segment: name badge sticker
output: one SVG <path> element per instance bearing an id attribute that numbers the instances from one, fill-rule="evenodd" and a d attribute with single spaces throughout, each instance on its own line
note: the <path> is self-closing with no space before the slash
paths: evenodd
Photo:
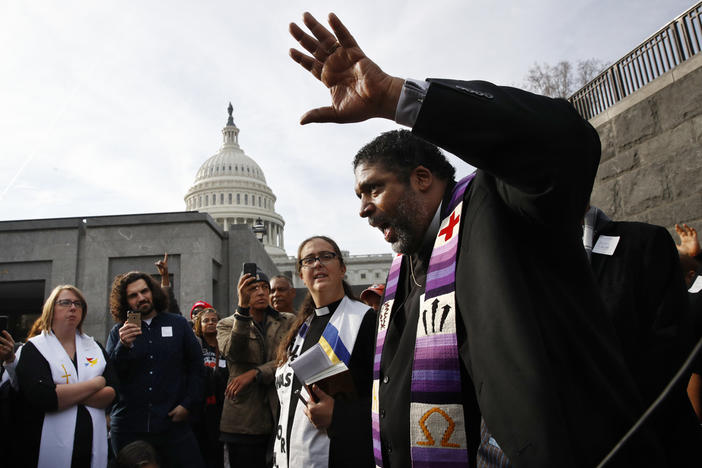
<path id="1" fill-rule="evenodd" d="M 173 335 L 172 327 L 170 326 L 163 326 L 162 329 L 162 337 L 172 337 Z"/>
<path id="2" fill-rule="evenodd" d="M 691 293 L 699 293 L 702 289 L 702 276 L 698 275 L 696 279 L 688 291 Z"/>
<path id="3" fill-rule="evenodd" d="M 219 363 L 218 364 L 220 368 L 226 368 L 226 360 L 224 359 L 219 359 Z"/>
<path id="4" fill-rule="evenodd" d="M 620 236 L 603 236 L 605 235 L 599 237 L 595 245 L 592 250 L 592 253 L 600 254 L 609 256 L 613 255 L 620 239 Z"/>

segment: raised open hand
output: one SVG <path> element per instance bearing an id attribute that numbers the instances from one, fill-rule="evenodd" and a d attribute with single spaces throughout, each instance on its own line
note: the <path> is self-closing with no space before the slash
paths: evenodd
<path id="1" fill-rule="evenodd" d="M 675 224 L 675 229 L 681 241 L 680 244 L 675 244 L 681 254 L 685 254 L 694 257 L 700 254 L 702 250 L 698 238 L 697 231 L 686 224 L 681 225 Z"/>
<path id="2" fill-rule="evenodd" d="M 311 56 L 294 49 L 289 49 L 291 58 L 309 71 L 329 89 L 332 100 L 332 106 L 316 108 L 308 111 L 302 117 L 300 123 L 305 124 L 313 122 L 333 122 L 340 123 L 359 122 L 375 117 L 381 117 L 393 120 L 404 80 L 388 75 L 364 54 L 353 37 L 334 13 L 329 13 L 329 22 L 334 34 L 321 25 L 310 13 L 305 12 L 302 20 L 313 36 L 309 35 L 294 23 L 290 23 L 290 33 Z"/>

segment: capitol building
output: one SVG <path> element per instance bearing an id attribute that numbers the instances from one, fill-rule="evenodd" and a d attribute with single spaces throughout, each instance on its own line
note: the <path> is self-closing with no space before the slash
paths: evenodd
<path id="1" fill-rule="evenodd" d="M 295 287 L 305 287 L 295 273 L 295 258 L 286 254 L 284 243 L 284 230 L 285 222 L 282 216 L 275 211 L 276 196 L 266 182 L 264 173 L 256 161 L 246 154 L 239 144 L 238 138 L 240 130 L 234 122 L 232 106 L 230 102 L 228 109 L 228 118 L 226 126 L 222 130 L 222 145 L 218 152 L 207 159 L 198 170 L 193 184 L 187 192 L 184 198 L 186 210 L 207 213 L 227 232 L 232 225 L 247 225 L 256 234 L 279 271 L 292 279 Z M 385 281 L 393 254 L 351 255 L 345 250 L 343 254 L 347 269 L 346 279 L 352 285 L 368 285 Z"/>
<path id="2" fill-rule="evenodd" d="M 203 162 L 185 196 L 185 212 L 143 213 L 0 221 L 0 298 L 0 315 L 8 315 L 8 329 L 16 339 L 24 339 L 33 322 L 41 313 L 43 301 L 57 284 L 72 284 L 81 289 L 91 309 L 83 324 L 84 331 L 104 342 L 114 322 L 108 310 L 111 286 L 115 276 L 133 270 L 144 271 L 161 280 L 155 264 L 167 252 L 171 289 L 181 311 L 187 312 L 195 301 L 206 300 L 224 317 L 234 312 L 238 299 L 237 284 L 243 262 L 254 262 L 270 276 L 281 273 L 292 279 L 295 287 L 300 289 L 296 298 L 302 301 L 304 286 L 295 273 L 296 259 L 286 253 L 284 241 L 285 220 L 276 210 L 276 196 L 267 183 L 263 169 L 238 145 L 239 128 L 235 125 L 230 104 L 228 121 L 222 131 L 223 139 L 219 151 Z M 346 278 L 356 293 L 374 283 L 384 282 L 392 259 L 392 254 L 370 255 L 353 255 L 343 252 L 347 269 Z"/>
<path id="3" fill-rule="evenodd" d="M 232 114 L 233 108 L 230 102 L 228 109 L 229 114 L 227 125 L 222 129 L 223 143 L 219 151 L 205 161 L 197 172 L 193 186 L 189 189 L 185 197 L 186 210 L 205 212 L 211 215 L 226 232 L 232 224 L 246 224 L 252 227 L 256 226 L 264 232 L 262 243 L 271 257 L 285 255 L 283 238 L 284 220 L 275 210 L 276 197 L 266 182 L 263 172 L 257 163 L 242 150 L 238 142 L 239 129 L 234 123 Z"/>

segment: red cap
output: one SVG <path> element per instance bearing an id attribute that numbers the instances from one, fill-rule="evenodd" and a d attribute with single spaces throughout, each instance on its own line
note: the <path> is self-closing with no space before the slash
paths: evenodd
<path id="1" fill-rule="evenodd" d="M 363 291 L 360 295 L 361 300 L 365 300 L 365 299 L 369 294 L 373 293 L 378 295 L 378 296 L 382 298 L 384 293 L 385 288 L 385 284 L 374 284 L 368 288 Z"/>
<path id="2" fill-rule="evenodd" d="M 200 308 L 206 309 L 207 308 L 212 308 L 214 307 L 205 301 L 200 300 L 200 301 L 195 302 L 192 307 L 190 313 L 191 321 L 193 318 L 193 313 L 195 309 Z"/>

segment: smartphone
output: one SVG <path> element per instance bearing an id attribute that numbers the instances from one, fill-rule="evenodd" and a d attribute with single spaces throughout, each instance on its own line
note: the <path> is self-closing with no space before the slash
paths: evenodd
<path id="1" fill-rule="evenodd" d="M 132 323 L 140 327 L 141 327 L 141 316 L 140 312 L 127 311 L 127 318 L 126 323 Z"/>
<path id="2" fill-rule="evenodd" d="M 256 263 L 244 263 L 243 266 L 243 274 L 247 274 L 247 273 L 253 276 L 254 277 L 256 277 L 256 272 L 257 268 Z"/>
<path id="3" fill-rule="evenodd" d="M 8 316 L 4 315 L 0 315 L 0 333 L 3 331 L 7 329 L 8 323 Z"/>

